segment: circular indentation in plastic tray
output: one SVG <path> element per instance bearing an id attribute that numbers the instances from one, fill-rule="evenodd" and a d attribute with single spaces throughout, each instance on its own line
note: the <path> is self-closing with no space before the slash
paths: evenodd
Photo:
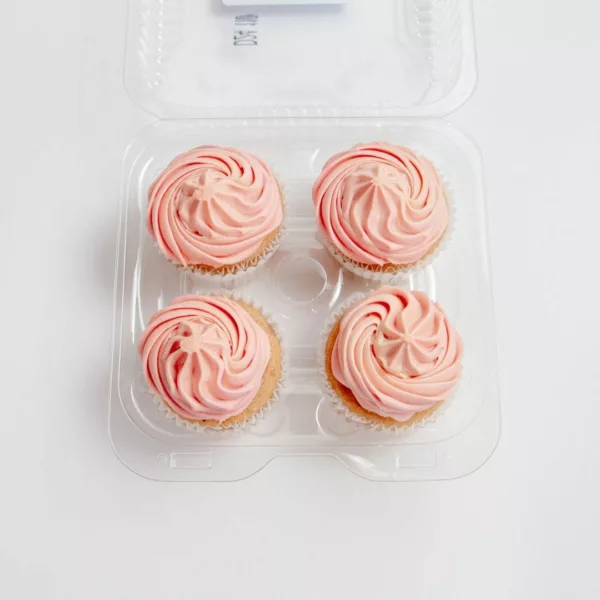
<path id="1" fill-rule="evenodd" d="M 320 262 L 311 256 L 300 255 L 291 257 L 284 261 L 280 261 L 277 268 L 275 276 L 279 290 L 287 299 L 301 303 L 311 302 L 317 300 L 326 290 L 328 279 L 326 270 Z"/>
<path id="2" fill-rule="evenodd" d="M 349 420 L 342 412 L 337 409 L 329 398 L 323 398 L 317 408 L 316 416 L 319 427 L 323 433 L 335 437 L 342 437 L 352 435 L 359 431 L 360 425 Z"/>

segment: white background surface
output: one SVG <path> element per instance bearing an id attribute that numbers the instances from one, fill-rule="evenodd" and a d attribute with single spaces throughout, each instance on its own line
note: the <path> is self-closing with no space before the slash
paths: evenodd
<path id="1" fill-rule="evenodd" d="M 265 600 L 390 598 L 480 600 L 585 599 L 600 598 L 599 552 L 600 524 L 600 392 L 598 299 L 600 132 L 600 4 L 592 0 L 478 0 L 476 8 L 480 77 L 477 93 L 451 120 L 474 138 L 482 149 L 486 170 L 503 400 L 503 436 L 494 457 L 475 474 L 454 482 L 376 485 L 357 478 L 332 459 L 281 459 L 245 482 L 230 484 L 157 484 L 134 476 L 117 461 L 109 445 L 106 422 L 114 256 L 121 155 L 130 138 L 152 119 L 133 106 L 121 84 L 125 12 L 124 0 L 2 2 L 0 166 L 3 178 L 0 205 L 1 340 L 2 408 L 0 415 L 0 597 L 9 599 L 260 598 Z"/>

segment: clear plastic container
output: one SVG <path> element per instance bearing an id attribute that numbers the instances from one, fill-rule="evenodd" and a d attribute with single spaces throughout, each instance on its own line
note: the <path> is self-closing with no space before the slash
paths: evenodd
<path id="1" fill-rule="evenodd" d="M 255 473 L 276 457 L 299 455 L 333 455 L 354 472 L 371 480 L 390 481 L 446 479 L 465 475 L 484 463 L 497 444 L 500 426 L 493 312 L 480 155 L 472 142 L 442 119 L 416 119 L 417 114 L 437 115 L 459 105 L 473 89 L 475 74 L 470 3 L 463 0 L 383 0 L 368 3 L 352 0 L 340 5 L 226 7 L 221 0 L 131 0 L 127 69 L 127 88 L 140 104 L 164 119 L 141 132 L 131 143 L 124 160 L 124 185 L 117 259 L 114 342 L 109 424 L 111 440 L 119 458 L 134 471 L 151 479 L 177 481 L 221 481 L 241 479 Z M 310 186 L 328 157 L 359 142 L 377 140 L 407 145 L 431 158 L 453 186 L 456 205 L 456 228 L 446 250 L 430 266 L 404 278 L 400 285 L 425 291 L 439 301 L 464 338 L 464 375 L 454 401 L 432 424 L 403 433 L 378 432 L 345 419 L 324 396 L 319 381 L 320 339 L 327 318 L 353 293 L 375 287 L 344 271 L 318 242 Z M 181 293 L 204 293 L 218 288 L 169 264 L 155 248 L 144 226 L 148 185 L 176 154 L 201 144 L 231 145 L 257 154 L 269 164 L 284 185 L 287 204 L 286 236 L 280 248 L 256 277 L 235 289 L 263 304 L 284 329 L 288 374 L 283 397 L 259 423 L 238 431 L 186 431 L 158 411 L 144 381 L 136 346 L 150 315 Z M 258 36 L 258 45 L 235 46 L 236 39 L 253 40 Z M 354 80 L 352 64 L 360 58 Z"/>

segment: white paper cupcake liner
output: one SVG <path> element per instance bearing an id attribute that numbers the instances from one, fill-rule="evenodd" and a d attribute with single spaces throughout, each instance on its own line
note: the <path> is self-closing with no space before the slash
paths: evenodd
<path id="1" fill-rule="evenodd" d="M 175 422 L 177 426 L 193 432 L 204 432 L 217 431 L 222 432 L 239 430 L 255 424 L 266 416 L 272 408 L 274 403 L 279 400 L 286 383 L 288 369 L 285 351 L 284 338 L 281 327 L 273 317 L 261 304 L 246 296 L 236 292 L 222 291 L 218 292 L 211 292 L 200 295 L 207 296 L 225 296 L 235 301 L 244 303 L 258 310 L 265 318 L 272 329 L 280 345 L 282 366 L 280 378 L 271 398 L 268 403 L 245 420 L 228 424 L 206 425 L 199 422 L 189 421 L 181 417 L 176 413 L 158 396 L 153 393 L 153 401 L 159 410 L 167 420 Z"/>
<path id="2" fill-rule="evenodd" d="M 332 404 L 338 413 L 348 421 L 372 430 L 394 433 L 404 433 L 420 429 L 435 422 L 445 413 L 456 396 L 459 385 L 456 386 L 451 395 L 447 398 L 430 414 L 417 421 L 406 424 L 399 422 L 395 425 L 386 425 L 374 419 L 369 419 L 355 413 L 348 408 L 341 398 L 337 395 L 330 382 L 326 370 L 326 345 L 333 328 L 346 312 L 357 302 L 368 296 L 372 292 L 362 293 L 354 293 L 327 318 L 321 337 L 319 350 L 320 364 L 319 378 L 322 390 L 325 396 Z"/>
<path id="3" fill-rule="evenodd" d="M 346 257 L 320 232 L 321 243 L 341 266 L 358 277 L 383 284 L 391 284 L 396 283 L 409 274 L 426 267 L 433 263 L 438 256 L 448 247 L 454 234 L 456 223 L 456 204 L 452 187 L 444 174 L 438 170 L 448 207 L 449 219 L 447 227 L 441 239 L 433 251 L 423 258 L 409 266 L 390 267 L 382 271 L 373 270 L 362 267 Z"/>

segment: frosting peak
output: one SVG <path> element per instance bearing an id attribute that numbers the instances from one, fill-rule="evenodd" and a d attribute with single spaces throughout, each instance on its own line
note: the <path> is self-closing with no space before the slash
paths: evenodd
<path id="1" fill-rule="evenodd" d="M 244 153 L 232 148 L 213 146 L 201 146 L 177 156 L 150 187 L 147 218 L 148 229 L 162 251 L 169 259 L 184 265 L 204 265 L 216 268 L 237 264 L 251 258 L 259 251 L 264 240 L 281 226 L 283 215 L 282 199 L 278 184 L 266 164 L 250 153 Z"/>
<path id="2" fill-rule="evenodd" d="M 408 148 L 384 143 L 358 145 L 329 159 L 313 187 L 313 197 L 320 229 L 339 252 L 354 261 L 362 264 L 380 266 L 387 264 L 402 265 L 412 264 L 425 257 L 442 238 L 449 221 L 448 207 L 439 175 L 431 162 Z"/>
<path id="3" fill-rule="evenodd" d="M 461 338 L 440 307 L 423 292 L 411 292 L 385 285 L 358 302 L 348 310 L 340 322 L 339 331 L 333 350 L 331 366 L 334 377 L 353 393 L 358 403 L 365 409 L 381 416 L 393 418 L 398 421 L 406 421 L 419 412 L 423 412 L 447 397 L 459 379 L 463 349 Z"/>

